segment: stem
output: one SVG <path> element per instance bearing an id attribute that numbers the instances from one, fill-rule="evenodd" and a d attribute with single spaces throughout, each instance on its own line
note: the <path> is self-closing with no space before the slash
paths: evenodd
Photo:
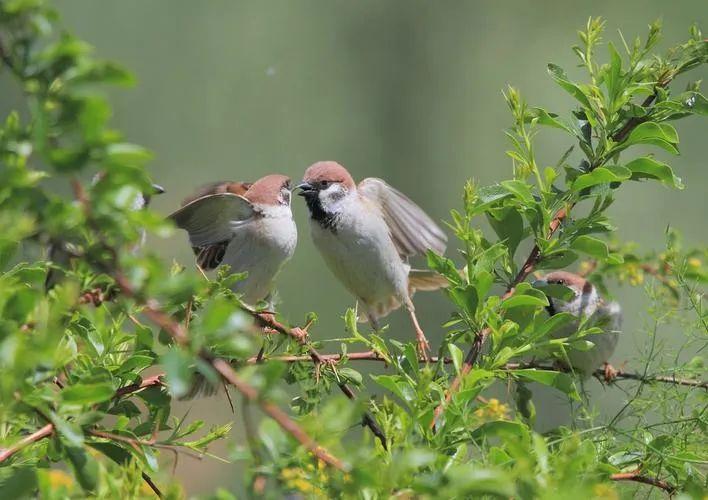
<path id="1" fill-rule="evenodd" d="M 317 457 L 324 462 L 342 471 L 346 470 L 343 463 L 320 446 L 311 438 L 284 412 L 272 403 L 261 399 L 256 389 L 240 378 L 228 362 L 218 358 L 213 358 L 207 353 L 202 353 L 198 356 L 208 363 L 227 381 L 247 398 L 252 401 L 257 402 L 263 411 L 277 422 L 283 429 L 294 437 Z M 184 347 L 189 345 L 189 340 L 183 325 L 175 321 L 167 314 L 161 310 L 158 302 L 153 299 L 141 300 L 144 306 L 143 312 L 150 320 L 171 335 L 177 344 Z M 124 275 L 119 271 L 114 271 L 114 279 L 125 296 L 134 299 L 138 299 L 137 295 Z M 303 335 L 292 329 L 294 335 Z"/>
<path id="2" fill-rule="evenodd" d="M 270 402 L 261 400 L 257 390 L 241 379 L 227 362 L 221 359 L 216 359 L 212 361 L 212 365 L 218 373 L 240 392 L 250 401 L 258 403 L 264 412 L 279 424 L 285 431 L 289 433 L 314 455 L 319 459 L 328 464 L 342 471 L 347 470 L 342 461 L 332 455 L 325 449 L 319 445 L 308 435 L 284 412 L 278 407 Z"/>
<path id="3" fill-rule="evenodd" d="M 649 476 L 642 475 L 637 472 L 631 472 L 629 473 L 618 473 L 610 475 L 610 479 L 614 481 L 630 481 L 637 482 L 653 486 L 662 489 L 671 495 L 676 491 L 676 487 L 669 483 L 663 480 Z"/>
<path id="4" fill-rule="evenodd" d="M 54 432 L 54 427 L 51 423 L 46 425 L 37 431 L 24 438 L 12 446 L 0 452 L 0 463 L 1 463 L 29 445 L 50 436 Z"/>
<path id="5" fill-rule="evenodd" d="M 276 320 L 273 314 L 260 313 L 249 308 L 243 307 L 245 311 L 252 315 L 261 326 L 269 328 L 294 339 L 301 345 L 307 349 L 309 356 L 315 364 L 322 364 L 327 361 L 326 357 L 320 354 L 307 340 L 307 333 L 306 329 L 298 328 L 289 328 Z M 387 449 L 387 440 L 385 434 L 371 414 L 367 410 L 363 417 L 363 425 L 367 426 L 371 431 L 380 441 L 384 449 Z M 357 399 L 353 390 L 344 382 L 339 381 L 337 385 L 341 391 L 349 399 L 353 401 Z"/>

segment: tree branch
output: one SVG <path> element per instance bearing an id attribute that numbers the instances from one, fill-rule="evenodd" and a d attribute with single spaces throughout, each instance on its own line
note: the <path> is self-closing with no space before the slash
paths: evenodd
<path id="1" fill-rule="evenodd" d="M 318 444 L 296 423 L 284 412 L 272 403 L 261 399 L 256 389 L 239 377 L 229 363 L 219 358 L 213 358 L 206 353 L 201 353 L 200 357 L 209 364 L 227 381 L 247 398 L 257 403 L 265 413 L 275 420 L 285 431 L 289 433 L 319 459 L 331 466 L 343 471 L 347 470 L 343 463 Z M 184 346 L 189 344 L 187 333 L 182 324 L 175 321 L 167 314 L 161 310 L 158 302 L 154 299 L 140 300 L 144 304 L 143 313 L 154 323 L 170 334 L 177 344 Z M 140 299 L 124 275 L 117 270 L 113 275 L 117 284 L 125 296 L 134 299 Z"/>
<path id="2" fill-rule="evenodd" d="M 648 382 L 656 382 L 708 389 L 708 381 L 696 379 L 678 378 L 674 376 L 644 375 L 634 372 L 629 372 L 622 370 L 618 370 L 613 375 L 611 381 L 624 379 Z M 386 362 L 386 359 L 381 357 L 374 351 L 366 351 L 362 352 L 352 352 L 345 355 L 339 354 L 320 354 L 321 362 L 338 362 L 343 360 L 356 361 L 367 361 Z M 311 356 L 283 355 L 259 359 L 255 356 L 247 359 L 246 364 L 254 364 L 271 361 L 289 363 L 312 362 Z M 500 370 L 510 371 L 533 368 L 541 370 L 569 373 L 570 369 L 559 369 L 556 365 L 533 363 L 508 363 Z M 418 358 L 421 363 L 425 362 L 450 364 L 454 361 L 450 358 L 429 357 L 431 358 Z M 601 378 L 605 377 L 606 373 L 604 368 L 599 368 L 593 371 L 592 375 Z"/>
<path id="3" fill-rule="evenodd" d="M 279 322 L 275 318 L 273 314 L 260 313 L 249 308 L 245 307 L 243 309 L 254 317 L 258 321 L 261 326 L 269 328 L 294 339 L 301 345 L 307 349 L 310 358 L 317 364 L 322 364 L 327 361 L 326 357 L 322 355 L 308 342 L 306 329 L 298 328 L 290 328 Z M 371 414 L 366 410 L 363 417 L 363 425 L 367 426 L 371 431 L 380 441 L 384 449 L 387 449 L 387 440 L 385 434 Z M 341 381 L 336 383 L 342 392 L 349 400 L 356 401 L 356 396 L 353 390 L 345 382 Z"/>
<path id="4" fill-rule="evenodd" d="M 671 496 L 676 491 L 676 487 L 669 483 L 663 480 L 649 476 L 643 475 L 638 472 L 631 472 L 629 473 L 618 473 L 610 475 L 610 479 L 614 481 L 630 481 L 637 482 L 653 486 L 661 489 L 665 491 Z"/>
<path id="5" fill-rule="evenodd" d="M 114 398 L 119 398 L 126 395 L 140 391 L 149 387 L 156 386 L 164 386 L 165 384 L 162 380 L 163 374 L 158 374 L 142 380 L 140 383 L 131 384 L 120 388 L 116 392 Z"/>
<path id="6" fill-rule="evenodd" d="M 258 403 L 264 412 L 279 424 L 283 429 L 294 437 L 315 456 L 324 462 L 342 471 L 346 470 L 345 465 L 337 458 L 332 455 L 324 448 L 320 446 L 308 435 L 284 412 L 278 407 L 270 402 L 261 400 L 256 389 L 251 386 L 238 376 L 232 368 L 225 360 L 218 358 L 212 361 L 212 365 L 218 373 L 240 392 L 250 401 Z"/>
<path id="7" fill-rule="evenodd" d="M 0 463 L 1 463 L 29 445 L 50 436 L 54 432 L 54 427 L 51 423 L 46 425 L 37 431 L 24 438 L 15 444 L 5 449 L 0 452 Z"/>

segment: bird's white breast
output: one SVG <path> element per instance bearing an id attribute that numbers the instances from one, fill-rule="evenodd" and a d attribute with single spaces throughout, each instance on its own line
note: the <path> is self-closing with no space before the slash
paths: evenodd
<path id="1" fill-rule="evenodd" d="M 400 258 L 390 237 L 388 228 L 377 209 L 358 197 L 355 191 L 341 202 L 337 212 L 336 225 L 332 228 L 324 227 L 314 220 L 310 221 L 313 241 L 330 269 L 349 291 L 366 303 L 371 304 L 384 300 L 393 295 L 402 296 L 407 293 L 408 267 Z"/>
<path id="2" fill-rule="evenodd" d="M 231 267 L 232 272 L 239 273 L 247 272 L 248 276 L 242 281 L 236 283 L 233 290 L 243 294 L 245 303 L 254 304 L 267 298 L 272 290 L 275 278 L 283 266 L 293 255 L 297 241 L 297 230 L 289 206 L 281 205 L 276 206 L 266 205 L 259 208 L 261 214 L 256 219 L 246 224 L 237 225 L 235 235 L 227 249 L 223 262 Z"/>

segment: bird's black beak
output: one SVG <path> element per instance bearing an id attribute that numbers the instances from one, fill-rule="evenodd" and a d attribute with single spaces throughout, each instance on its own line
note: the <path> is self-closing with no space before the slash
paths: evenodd
<path id="1" fill-rule="evenodd" d="M 297 185 L 296 185 L 294 189 L 296 189 L 300 190 L 297 194 L 300 196 L 307 196 L 315 192 L 315 187 L 310 183 L 304 181 Z"/>
<path id="2" fill-rule="evenodd" d="M 152 194 L 157 195 L 165 193 L 165 189 L 161 186 L 157 184 L 152 184 L 153 192 Z"/>

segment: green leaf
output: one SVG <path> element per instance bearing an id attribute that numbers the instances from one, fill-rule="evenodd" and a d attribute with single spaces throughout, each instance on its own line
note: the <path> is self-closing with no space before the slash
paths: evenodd
<path id="1" fill-rule="evenodd" d="M 533 306 L 531 307 L 540 306 L 545 307 L 549 305 L 547 297 L 541 291 L 537 294 L 516 294 L 503 301 L 501 304 L 501 308 L 508 309 L 524 306 Z"/>
<path id="2" fill-rule="evenodd" d="M 507 248 L 509 249 L 509 255 L 513 257 L 518 246 L 523 237 L 524 224 L 523 219 L 515 207 L 507 207 L 497 210 L 491 210 L 487 212 L 487 219 L 495 232 L 501 240 L 505 240 Z"/>
<path id="3" fill-rule="evenodd" d="M 671 187 L 683 190 L 684 186 L 680 178 L 676 176 L 670 166 L 655 160 L 650 157 L 642 157 L 630 162 L 626 166 L 632 173 L 631 180 L 652 179 L 657 180 Z"/>
<path id="4" fill-rule="evenodd" d="M 535 200 L 532 193 L 530 185 L 520 180 L 508 180 L 506 181 L 502 181 L 501 184 L 507 191 L 515 195 L 519 199 L 524 202 L 530 204 L 535 204 Z"/>
<path id="5" fill-rule="evenodd" d="M 470 315 L 475 316 L 479 301 L 476 289 L 473 284 L 465 284 L 467 285 L 454 286 L 448 289 L 448 293 L 455 304 Z"/>
<path id="6" fill-rule="evenodd" d="M 164 367 L 166 376 L 168 389 L 172 396 L 178 398 L 186 394 L 189 390 L 193 373 L 191 366 L 192 364 L 190 356 L 180 349 L 173 346 L 170 350 L 161 357 L 161 363 Z"/>
<path id="7" fill-rule="evenodd" d="M 361 386 L 362 382 L 362 375 L 357 371 L 348 367 L 344 367 L 337 370 L 338 375 L 346 382 L 351 383 L 357 386 Z"/>
<path id="8" fill-rule="evenodd" d="M 603 261 L 609 256 L 609 249 L 606 242 L 594 237 L 587 235 L 581 235 L 572 242 L 570 246 L 574 250 L 579 251 Z"/>
<path id="9" fill-rule="evenodd" d="M 522 369 L 511 372 L 514 376 L 555 388 L 566 394 L 574 400 L 581 400 L 574 383 L 572 377 L 565 373 L 545 370 L 529 369 Z"/>
<path id="10" fill-rule="evenodd" d="M 154 358 L 150 356 L 145 355 L 135 354 L 130 357 L 118 368 L 117 373 L 126 373 L 128 372 L 139 373 L 153 364 Z"/>
<path id="11" fill-rule="evenodd" d="M 608 42 L 608 50 L 610 54 L 610 64 L 606 73 L 605 74 L 605 82 L 610 100 L 611 109 L 615 109 L 613 105 L 617 97 L 621 75 L 622 65 L 622 60 L 620 55 L 612 42 Z"/>
<path id="12" fill-rule="evenodd" d="M 472 437 L 475 439 L 495 437 L 507 438 L 520 438 L 524 441 L 529 440 L 529 432 L 527 427 L 521 423 L 517 422 L 502 420 L 498 420 L 499 421 L 486 422 L 472 432 Z"/>
<path id="13" fill-rule="evenodd" d="M 99 469 L 98 462 L 89 456 L 83 447 L 66 447 L 67 454 L 70 462 L 74 470 L 77 479 L 79 483 L 86 492 L 91 492 L 95 490 L 98 482 L 98 475 Z"/>
<path id="14" fill-rule="evenodd" d="M 534 331 L 532 335 L 533 340 L 548 336 L 553 332 L 564 326 L 576 321 L 577 319 L 573 314 L 566 312 L 559 312 L 549 317 L 538 327 Z"/>
<path id="15" fill-rule="evenodd" d="M 560 119 L 554 114 L 550 114 L 542 108 L 536 107 L 527 109 L 527 121 L 535 120 L 539 124 L 564 130 L 574 136 L 575 131 L 567 124 Z"/>
<path id="16" fill-rule="evenodd" d="M 546 269 L 560 269 L 568 266 L 578 259 L 577 253 L 568 250 L 566 251 L 559 251 L 547 255 L 543 255 L 540 261 L 536 266 L 537 270 Z"/>
<path id="17" fill-rule="evenodd" d="M 2 492 L 2 497 L 9 499 L 33 498 L 32 492 L 34 491 L 37 485 L 37 478 L 34 466 L 10 466 L 0 468 L 0 492 Z"/>
<path id="18" fill-rule="evenodd" d="M 152 153 L 146 149 L 137 145 L 126 143 L 115 143 L 107 147 L 107 162 L 121 166 L 140 167 L 144 166 L 149 161 L 152 159 Z"/>
<path id="19" fill-rule="evenodd" d="M 371 378 L 378 384 L 387 389 L 397 396 L 403 401 L 408 402 L 414 401 L 416 396 L 413 389 L 405 383 L 400 381 L 398 376 L 388 375 L 370 375 Z"/>
<path id="20" fill-rule="evenodd" d="M 459 375 L 460 373 L 464 355 L 463 351 L 457 346 L 453 343 L 448 344 L 448 349 L 450 353 L 456 373 Z"/>
<path id="21" fill-rule="evenodd" d="M 674 154 L 678 154 L 678 150 L 676 146 L 678 143 L 678 136 L 674 127 L 667 123 L 660 124 L 653 122 L 645 122 L 638 125 L 629 135 L 626 140 L 622 143 L 622 148 L 637 144 L 646 144 L 655 145 L 664 149 Z"/>
<path id="22" fill-rule="evenodd" d="M 580 175 L 573 183 L 571 189 L 576 192 L 589 187 L 600 184 L 614 182 L 621 182 L 630 178 L 631 176 L 631 171 L 626 167 L 614 165 L 616 166 L 599 167 L 588 173 Z"/>
<path id="23" fill-rule="evenodd" d="M 499 470 L 481 468 L 476 464 L 462 464 L 451 466 L 446 475 L 448 483 L 455 486 L 452 490 L 456 493 L 452 496 L 463 498 L 486 498 L 486 495 L 492 495 L 504 498 L 509 498 L 516 497 L 517 493 L 515 483 L 505 471 Z"/>
<path id="24" fill-rule="evenodd" d="M 52 412 L 49 416 L 60 437 L 70 446 L 77 447 L 82 447 L 84 440 L 84 436 L 82 430 L 72 422 L 69 422 Z"/>
<path id="25" fill-rule="evenodd" d="M 562 68 L 554 64 L 550 63 L 548 66 L 548 71 L 550 75 L 557 84 L 576 99 L 584 108 L 593 109 L 586 95 L 579 86 L 569 80 L 566 74 Z"/>
<path id="26" fill-rule="evenodd" d="M 511 196 L 510 192 L 499 184 L 494 184 L 494 185 L 482 187 L 475 191 L 474 205 L 471 213 L 479 213 L 483 211 L 488 207 L 495 204 L 499 201 Z"/>
<path id="27" fill-rule="evenodd" d="M 109 400 L 114 396 L 115 391 L 111 383 L 99 383 L 97 384 L 76 384 L 68 387 L 61 391 L 62 400 L 67 404 L 82 405 L 90 405 Z"/>

